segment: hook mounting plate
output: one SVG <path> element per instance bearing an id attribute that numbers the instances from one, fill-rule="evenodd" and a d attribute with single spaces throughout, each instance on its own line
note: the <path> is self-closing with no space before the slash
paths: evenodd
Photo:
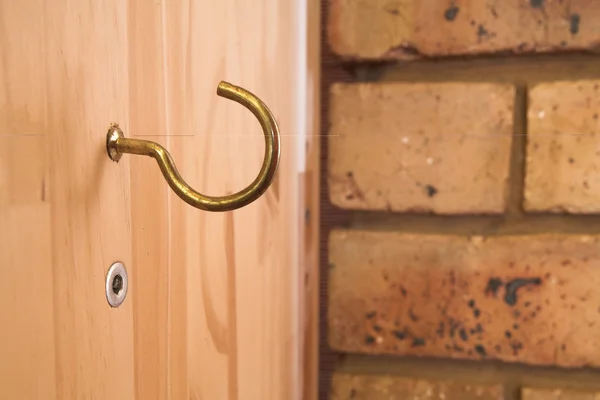
<path id="1" fill-rule="evenodd" d="M 117 149 L 117 140 L 120 138 L 125 138 L 123 133 L 116 123 L 112 123 L 110 127 L 107 135 L 106 144 L 107 151 L 109 156 L 111 160 L 117 162 L 121 159 L 122 155 Z"/>

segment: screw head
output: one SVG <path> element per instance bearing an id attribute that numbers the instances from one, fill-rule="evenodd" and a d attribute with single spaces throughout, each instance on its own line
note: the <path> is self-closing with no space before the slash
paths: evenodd
<path id="1" fill-rule="evenodd" d="M 116 262 L 111 265 L 106 275 L 105 286 L 106 299 L 111 307 L 119 307 L 125 299 L 128 289 L 128 279 L 127 272 L 123 263 L 119 262 Z"/>
<path id="2" fill-rule="evenodd" d="M 107 133 L 106 144 L 107 152 L 112 161 L 118 162 L 122 155 L 117 149 L 117 142 L 119 138 L 124 138 L 124 135 L 122 131 L 116 123 L 112 123 Z"/>

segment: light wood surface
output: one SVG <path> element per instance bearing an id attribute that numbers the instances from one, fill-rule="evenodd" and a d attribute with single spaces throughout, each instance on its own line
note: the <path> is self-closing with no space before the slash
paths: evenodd
<path id="1" fill-rule="evenodd" d="M 131 235 L 129 167 L 109 165 L 103 143 L 107 123 L 114 119 L 121 120 L 127 129 L 128 97 L 126 6 L 118 0 L 86 3 L 58 0 L 51 4 L 36 0 L 22 2 L 0 1 L 1 94 L 0 135 L 2 185 L 0 255 L 2 274 L 0 293 L 2 336 L 0 340 L 0 383 L 2 397 L 20 399 L 133 398 L 133 309 L 131 301 L 112 311 L 108 306 L 104 291 L 104 275 L 111 262 L 118 260 L 131 265 Z"/>
<path id="2" fill-rule="evenodd" d="M 313 55 L 315 32 L 307 36 L 307 26 L 318 27 L 313 20 L 317 7 L 300 0 L 253 0 L 145 2 L 140 0 L 91 2 L 24 0 L 20 2 L 0 0 L 0 324 L 0 382 L 2 397 L 24 399 L 182 399 L 273 400 L 316 399 L 318 247 L 318 139 L 312 136 L 318 129 L 316 105 L 318 59 Z M 260 199 L 243 209 L 226 213 L 208 213 L 190 207 L 171 192 L 153 159 L 125 154 L 118 164 L 109 160 L 105 150 L 105 134 L 110 122 L 118 122 L 127 136 L 159 142 L 170 151 L 184 179 L 204 194 L 219 195 L 238 191 L 254 179 L 262 162 L 265 144 L 259 124 L 246 109 L 215 94 L 220 79 L 244 87 L 259 96 L 272 110 L 282 131 L 281 164 L 274 184 Z M 127 300 L 118 309 L 110 309 L 104 294 L 105 272 L 117 259 L 127 266 L 130 282 Z"/>
<path id="3" fill-rule="evenodd" d="M 319 368 L 319 289 L 320 231 L 320 188 L 321 126 L 320 122 L 321 104 L 320 100 L 321 68 L 321 1 L 308 1 L 306 21 L 307 28 L 306 75 L 306 127 L 307 135 L 304 189 L 305 213 L 304 217 L 305 223 L 302 263 L 304 270 L 304 298 L 303 319 L 304 323 L 303 400 L 318 400 Z"/>

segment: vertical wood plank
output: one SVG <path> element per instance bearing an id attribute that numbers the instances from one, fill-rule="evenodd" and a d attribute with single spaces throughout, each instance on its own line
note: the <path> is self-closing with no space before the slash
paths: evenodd
<path id="1" fill-rule="evenodd" d="M 112 118 L 127 117 L 127 86 L 123 8 L 116 2 L 97 4 L 27 0 L 22 2 L 0 2 L 0 224 L 0 266 L 3 278 L 0 284 L 1 321 L 4 327 L 0 339 L 0 384 L 4 396 L 21 399 L 48 398 L 133 398 L 132 340 L 131 308 L 128 303 L 113 311 L 105 300 L 104 274 L 113 261 L 121 260 L 130 265 L 130 252 L 128 169 L 111 165 L 105 150 L 105 133 Z"/>
<path id="2" fill-rule="evenodd" d="M 40 0 L 26 0 L 17 3 L 5 0 L 0 2 L 0 121 L 3 123 L 0 134 L 30 134 L 43 135 L 45 131 L 46 95 L 46 72 L 43 67 L 46 61 L 46 54 L 44 50 L 46 15 L 42 12 L 44 2 Z M 15 172 L 11 170 L 11 175 L 18 176 Z"/>
<path id="3" fill-rule="evenodd" d="M 189 167 L 194 166 L 190 161 L 198 157 L 197 149 L 193 145 L 193 134 L 190 117 L 195 111 L 190 100 L 191 94 L 187 85 L 188 71 L 188 48 L 190 18 L 188 12 L 190 5 L 188 1 L 180 2 L 165 2 L 163 8 L 163 27 L 162 34 L 164 46 L 165 84 L 165 96 L 167 100 L 166 115 L 167 123 L 165 133 L 167 137 L 167 146 L 188 181 L 193 177 Z M 193 216 L 201 211 L 190 207 L 173 193 L 169 191 L 169 237 L 168 319 L 165 324 L 168 330 L 168 371 L 169 399 L 189 399 L 188 383 L 187 310 L 187 276 L 188 254 L 196 250 L 197 245 L 186 240 L 190 235 L 186 221 L 191 220 L 200 221 Z"/>
<path id="4" fill-rule="evenodd" d="M 207 3 L 191 1 L 165 3 L 162 9 L 163 61 L 165 90 L 167 146 L 185 179 L 195 188 L 210 195 L 221 195 L 238 191 L 251 182 L 259 171 L 264 153 L 264 139 L 259 125 L 252 115 L 239 105 L 216 96 L 216 86 L 222 79 L 246 88 L 261 97 L 273 111 L 282 129 L 282 159 L 277 179 L 264 196 L 246 208 L 228 213 L 207 213 L 189 207 L 173 194 L 169 193 L 169 308 L 165 324 L 168 328 L 169 382 L 171 398 L 187 391 L 190 399 L 212 398 L 241 399 L 300 399 L 302 374 L 301 357 L 303 341 L 301 290 L 304 271 L 300 269 L 302 202 L 300 188 L 303 177 L 298 169 L 297 153 L 299 140 L 297 98 L 295 77 L 301 67 L 296 64 L 298 27 L 294 17 L 298 7 L 294 2 L 236 1 Z M 185 315 L 186 329 L 181 331 L 181 317 Z M 187 372 L 189 386 L 179 380 Z M 186 358 L 185 368 L 179 363 Z"/>
<path id="5" fill-rule="evenodd" d="M 0 212 L 0 297 L 0 323 L 2 327 L 0 334 L 0 384 L 4 398 L 33 399 L 45 398 L 51 400 L 56 398 L 53 295 L 50 237 L 50 207 L 45 186 L 47 181 L 46 139 L 42 133 L 23 135 L 5 128 L 0 133 Z M 0 123 L 4 127 L 11 125 Z"/>
<path id="6" fill-rule="evenodd" d="M 17 2 L 0 1 L 0 275 L 0 325 L 0 385 L 3 397 L 25 399 L 56 399 L 56 371 L 55 364 L 53 294 L 51 254 L 50 215 L 46 126 L 46 98 L 44 65 L 45 57 L 43 42 L 45 17 L 41 11 L 43 2 L 36 0 Z"/>
<path id="7" fill-rule="evenodd" d="M 189 387 L 191 399 L 216 398 L 239 399 L 239 374 L 237 346 L 237 324 L 232 322 L 238 312 L 234 302 L 236 282 L 231 274 L 236 267 L 234 254 L 227 255 L 225 249 L 233 246 L 233 232 L 236 228 L 231 215 L 200 212 L 197 217 L 198 224 L 190 239 L 195 244 L 190 247 L 196 251 L 191 255 L 195 263 L 188 266 L 188 351 Z M 227 101 L 216 96 L 216 86 L 221 79 L 225 79 L 225 53 L 227 42 L 223 21 L 236 23 L 225 19 L 232 2 L 211 3 L 209 13 L 206 5 L 190 2 L 189 47 L 189 57 L 186 61 L 186 77 L 190 91 L 187 97 L 193 143 L 194 154 L 173 148 L 180 156 L 184 156 L 191 171 L 198 171 L 189 179 L 204 193 L 216 195 L 234 191 L 230 184 L 235 167 L 227 146 L 233 146 L 231 132 L 224 131 L 224 119 L 233 117 L 222 114 Z M 237 162 L 241 169 L 251 168 L 242 162 Z M 200 40 L 203 37 L 213 37 L 211 41 Z M 238 131 L 235 139 L 240 139 L 243 133 Z"/>
<path id="8" fill-rule="evenodd" d="M 294 6 L 293 2 L 238 1 L 212 6 L 206 5 L 191 13 L 193 20 L 191 38 L 210 37 L 214 40 L 192 40 L 190 67 L 191 84 L 199 149 L 196 166 L 201 172 L 200 188 L 210 194 L 222 194 L 239 190 L 252 181 L 260 168 L 264 152 L 264 140 L 259 126 L 252 115 L 237 104 L 215 97 L 216 84 L 223 79 L 246 88 L 262 98 L 273 111 L 282 129 L 282 157 L 277 179 L 267 193 L 253 204 L 229 214 L 201 214 L 200 264 L 192 268 L 201 270 L 196 276 L 190 275 L 188 310 L 204 319 L 201 324 L 189 325 L 188 338 L 206 338 L 196 351 L 191 347 L 192 362 L 201 368 L 189 368 L 191 398 L 266 399 L 295 399 L 299 397 L 300 345 L 298 285 L 299 185 L 296 152 L 294 73 L 295 75 Z M 226 377 L 225 383 L 207 385 L 210 375 Z"/>
<path id="9" fill-rule="evenodd" d="M 131 166 L 132 236 L 133 268 L 137 275 L 133 284 L 137 290 L 133 298 L 135 357 L 135 391 L 137 399 L 168 399 L 168 336 L 167 322 L 169 306 L 168 301 L 169 279 L 169 209 L 168 201 L 169 189 L 154 160 L 147 157 L 124 155 L 123 160 L 128 159 Z M 130 129 L 124 133 L 128 137 L 154 141 L 164 146 L 167 142 L 166 122 L 165 73 L 164 61 L 163 12 L 161 3 L 151 3 L 141 0 L 129 0 L 128 23 L 130 94 Z"/>
<path id="10" fill-rule="evenodd" d="M 307 10 L 306 33 L 307 38 L 306 57 L 306 88 L 307 92 L 306 101 L 306 154 L 304 182 L 304 235 L 301 256 L 301 264 L 304 268 L 303 287 L 303 335 L 303 389 L 302 400 L 318 400 L 319 350 L 319 275 L 320 233 L 320 152 L 321 145 L 320 104 L 321 32 L 321 4 L 317 1 L 306 1 Z"/>
<path id="11" fill-rule="evenodd" d="M 47 134 L 50 158 L 52 261 L 54 277 L 55 338 L 57 375 L 57 397 L 61 399 L 82 399 L 133 398 L 133 336 L 131 295 L 119 308 L 111 309 L 107 302 L 104 288 L 105 272 L 115 260 L 131 267 L 131 244 L 129 170 L 127 162 L 115 164 L 107 157 L 105 143 L 108 124 L 114 121 L 128 129 L 127 12 L 126 3 L 115 0 L 99 2 L 79 2 L 56 0 L 35 11 L 45 13 L 45 53 L 47 58 L 44 76 L 47 92 Z"/>

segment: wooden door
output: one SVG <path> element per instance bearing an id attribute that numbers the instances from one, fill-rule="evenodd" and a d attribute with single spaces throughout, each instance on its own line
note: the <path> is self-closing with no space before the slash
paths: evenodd
<path id="1" fill-rule="evenodd" d="M 306 4 L 301 0 L 141 1 L 0 0 L 0 364 L 2 399 L 245 399 L 276 400 L 314 397 L 314 388 L 303 388 L 304 376 L 314 384 L 316 318 L 309 318 L 316 296 L 314 281 L 315 247 L 306 253 L 305 207 L 316 205 L 305 197 L 307 135 L 317 125 L 306 119 Z M 170 190 L 152 158 L 125 154 L 118 164 L 108 159 L 105 143 L 109 123 L 117 122 L 128 137 L 153 140 L 167 148 L 185 179 L 203 194 L 218 195 L 239 191 L 256 177 L 264 154 L 263 134 L 254 116 L 238 104 L 216 96 L 216 86 L 222 79 L 245 88 L 259 96 L 273 112 L 282 131 L 279 173 L 270 188 L 259 200 L 242 209 L 224 213 L 203 212 L 186 204 Z M 105 274 L 114 261 L 122 261 L 130 277 L 127 297 L 119 308 L 110 308 L 105 295 Z M 313 140 L 308 159 L 316 161 Z M 305 279 L 312 297 L 306 298 Z"/>

